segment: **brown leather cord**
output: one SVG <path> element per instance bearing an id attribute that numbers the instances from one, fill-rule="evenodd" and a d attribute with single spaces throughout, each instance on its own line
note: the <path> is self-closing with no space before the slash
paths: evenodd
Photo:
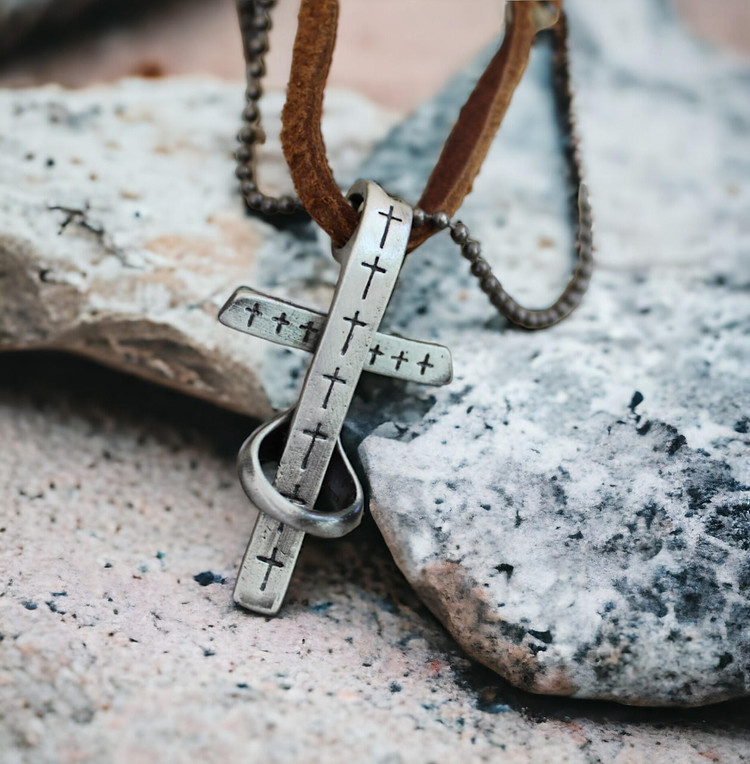
<path id="1" fill-rule="evenodd" d="M 505 36 L 502 45 L 485 70 L 462 109 L 428 181 L 418 204 L 425 212 L 432 213 L 442 210 L 452 217 L 460 206 L 465 196 L 470 192 L 492 142 L 510 104 L 512 96 L 527 67 L 534 38 L 538 30 L 535 20 L 535 2 L 514 2 L 510 5 Z M 412 232 L 409 246 L 413 249 L 435 233 L 435 228 L 425 226 Z"/>
<path id="2" fill-rule="evenodd" d="M 321 126 L 324 91 L 335 45 L 338 17 L 338 0 L 302 0 L 301 4 L 286 103 L 283 109 L 281 139 L 283 151 L 298 195 L 310 215 L 331 237 L 335 246 L 342 246 L 351 236 L 357 224 L 357 214 L 342 195 L 328 164 Z M 558 18 L 561 0 L 546 1 L 509 2 L 505 35 L 501 47 L 486 69 L 460 113 L 423 192 L 419 205 L 426 213 L 441 211 L 453 215 L 469 192 L 510 103 L 512 95 L 527 66 L 534 37 L 539 29 L 552 25 Z M 431 225 L 413 229 L 409 245 L 410 252 L 436 231 Z"/>
<path id="3" fill-rule="evenodd" d="M 316 223 L 329 234 L 337 247 L 343 246 L 353 233 L 358 221 L 358 214 L 346 200 L 334 179 L 328 161 L 321 129 L 324 92 L 335 44 L 339 9 L 338 0 L 303 0 L 300 8 L 286 101 L 282 113 L 281 143 L 295 188 L 304 207 Z"/>

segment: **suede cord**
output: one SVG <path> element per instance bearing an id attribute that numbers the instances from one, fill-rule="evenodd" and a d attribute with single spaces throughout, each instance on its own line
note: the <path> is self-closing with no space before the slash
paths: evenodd
<path id="1" fill-rule="evenodd" d="M 282 114 L 281 144 L 297 194 L 308 213 L 330 236 L 336 247 L 343 246 L 353 233 L 359 216 L 342 194 L 329 165 L 321 127 L 324 93 L 336 41 L 339 7 L 338 0 L 301 0 L 286 102 Z M 510 104 L 512 96 L 527 67 L 534 38 L 538 31 L 559 21 L 561 0 L 508 2 L 505 34 L 501 46 L 483 73 L 462 109 L 433 170 L 418 204 L 428 214 L 442 210 L 452 217 L 470 190 Z M 412 230 L 408 251 L 412 251 L 438 230 L 428 225 Z"/>

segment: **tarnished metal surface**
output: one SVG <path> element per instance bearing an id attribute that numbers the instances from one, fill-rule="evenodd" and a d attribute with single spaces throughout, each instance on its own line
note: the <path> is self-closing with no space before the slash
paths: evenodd
<path id="1" fill-rule="evenodd" d="M 314 352 L 327 319 L 326 314 L 299 306 L 291 302 L 263 294 L 246 287 L 239 287 L 221 311 L 218 318 L 227 327 L 289 347 Z M 441 385 L 449 383 L 452 378 L 452 363 L 449 348 L 435 343 L 414 340 L 377 332 L 368 351 L 369 355 L 362 370 L 384 376 L 431 385 Z"/>
<path id="2" fill-rule="evenodd" d="M 256 431 L 241 449 L 239 464 L 242 486 L 261 511 L 243 560 L 234 591 L 234 600 L 244 607 L 270 615 L 280 609 L 306 531 L 323 536 L 341 535 L 356 527 L 361 517 L 362 489 L 345 456 L 342 463 L 354 491 L 339 488 L 330 468 L 334 450 L 340 450 L 339 434 L 364 367 L 391 359 L 394 371 L 407 378 L 407 369 L 417 369 L 414 379 L 435 368 L 427 348 L 421 367 L 413 351 L 422 344 L 414 343 L 388 359 L 375 338 L 402 266 L 411 227 L 412 211 L 408 205 L 387 195 L 378 185 L 361 180 L 350 189 L 349 197 L 363 200 L 360 222 L 352 239 L 333 255 L 341 264 L 341 272 L 327 319 L 285 302 L 237 293 L 222 311 L 223 322 L 270 340 L 315 350 L 283 445 L 272 487 L 264 474 L 260 455 L 264 440 L 277 431 L 285 417 Z M 319 512 L 315 505 L 325 479 L 333 513 Z M 450 355 L 446 366 L 450 378 Z"/>

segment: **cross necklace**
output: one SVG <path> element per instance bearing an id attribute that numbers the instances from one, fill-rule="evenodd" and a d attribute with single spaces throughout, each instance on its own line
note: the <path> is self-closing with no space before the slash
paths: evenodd
<path id="1" fill-rule="evenodd" d="M 314 353 L 296 405 L 258 428 L 241 447 L 238 462 L 240 483 L 259 513 L 237 577 L 233 597 L 240 606 L 270 616 L 280 609 L 306 532 L 324 538 L 340 537 L 359 526 L 363 510 L 363 490 L 338 438 L 362 371 L 430 385 L 445 385 L 452 380 L 451 352 L 441 345 L 378 332 L 408 248 L 416 246 L 438 230 L 448 230 L 494 308 L 511 323 L 529 329 L 546 329 L 569 315 L 581 301 L 593 267 L 592 220 L 579 157 L 567 54 L 567 25 L 558 0 L 508 3 L 504 42 L 462 110 L 419 202 L 414 208 L 369 181 L 358 181 L 343 198 L 331 173 L 319 129 L 324 86 L 336 35 L 338 0 L 301 0 L 298 30 L 282 123 L 282 148 L 300 198 L 269 196 L 259 190 L 255 174 L 255 151 L 263 136 L 258 108 L 273 0 L 237 0 L 247 74 L 246 104 L 236 172 L 246 207 L 264 214 L 288 214 L 303 209 L 332 237 L 334 258 L 341 264 L 338 282 L 327 314 L 240 286 L 220 311 L 219 320 L 228 327 L 266 340 Z M 552 46 L 553 92 L 564 140 L 564 151 L 571 188 L 571 213 L 577 229 L 575 271 L 557 300 L 546 309 L 529 309 L 519 304 L 501 285 L 466 226 L 441 209 L 455 210 L 469 190 L 527 61 L 534 36 L 549 27 L 544 36 Z"/>
<path id="2" fill-rule="evenodd" d="M 350 532 L 362 521 L 363 490 L 341 446 L 339 435 L 359 377 L 363 371 L 434 385 L 448 384 L 452 377 L 451 353 L 443 346 L 377 332 L 400 271 L 411 229 L 412 211 L 408 205 L 387 195 L 376 183 L 358 181 L 347 196 L 360 207 L 360 222 L 348 245 L 333 252 L 342 267 L 328 316 L 243 287 L 235 292 L 219 314 L 220 321 L 231 328 L 287 346 L 314 352 L 296 406 L 257 429 L 239 450 L 239 476 L 246 494 L 260 511 L 238 575 L 233 596 L 238 605 L 270 616 L 280 609 L 306 532 L 329 539 Z"/>

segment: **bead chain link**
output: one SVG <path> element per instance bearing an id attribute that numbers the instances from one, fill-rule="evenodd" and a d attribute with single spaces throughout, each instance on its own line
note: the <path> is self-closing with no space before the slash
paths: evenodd
<path id="1" fill-rule="evenodd" d="M 570 193 L 570 212 L 576 231 L 576 268 L 562 294 L 549 308 L 529 310 L 513 299 L 493 273 L 489 264 L 481 255 L 481 244 L 471 237 L 468 227 L 460 221 L 454 221 L 443 211 L 430 214 L 419 208 L 414 209 L 413 226 L 433 225 L 438 230 L 449 229 L 452 240 L 460 246 L 463 257 L 471 263 L 470 270 L 497 311 L 513 324 L 531 330 L 547 328 L 567 317 L 580 303 L 588 287 L 593 267 L 593 223 L 587 190 L 582 178 L 582 168 L 571 87 L 566 34 L 556 34 L 551 30 L 540 34 L 553 35 L 554 53 L 553 90 L 557 115 L 564 141 L 563 149 L 567 167 Z M 258 189 L 256 173 L 256 147 L 265 141 L 258 102 L 262 94 L 260 81 L 265 73 L 265 55 L 268 50 L 268 33 L 271 27 L 270 10 L 277 0 L 236 0 L 246 66 L 246 104 L 243 114 L 244 125 L 237 137 L 241 145 L 235 155 L 237 162 L 236 176 L 240 181 L 241 193 L 248 208 L 267 215 L 295 213 L 303 209 L 300 199 L 290 195 L 274 197 Z"/>
<path id="2" fill-rule="evenodd" d="M 242 114 L 244 124 L 237 137 L 240 145 L 235 154 L 237 165 L 235 173 L 240 182 L 241 193 L 248 208 L 268 215 L 279 214 L 292 214 L 302 209 L 301 201 L 291 194 L 277 197 L 264 193 L 258 188 L 256 170 L 256 147 L 265 142 L 265 134 L 261 125 L 261 116 L 258 103 L 262 95 L 261 81 L 266 72 L 265 57 L 269 47 L 268 34 L 271 28 L 270 9 L 276 4 L 276 0 L 237 0 L 237 10 L 242 39 L 246 70 L 245 107 Z"/>

